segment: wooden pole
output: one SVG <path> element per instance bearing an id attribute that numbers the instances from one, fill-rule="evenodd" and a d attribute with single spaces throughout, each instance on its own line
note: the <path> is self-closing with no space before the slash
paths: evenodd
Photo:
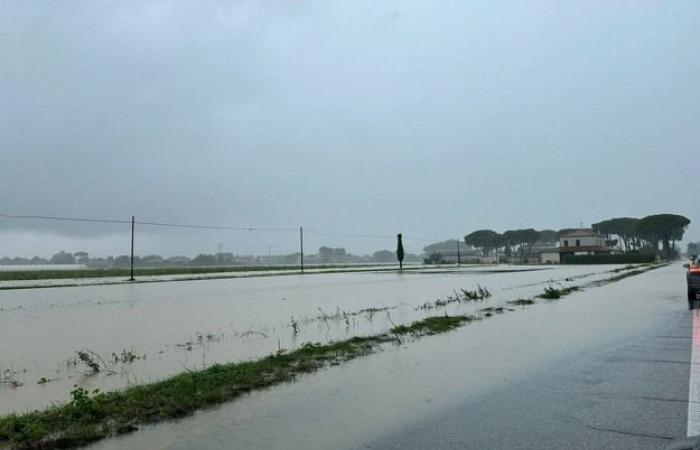
<path id="1" fill-rule="evenodd" d="M 135 216 L 132 216 L 131 227 L 131 247 L 130 270 L 130 280 L 128 281 L 133 281 L 135 280 L 134 275 L 134 242 L 135 220 Z"/>
<path id="2" fill-rule="evenodd" d="M 460 246 L 460 242 L 458 238 L 457 243 L 457 258 L 458 266 L 461 266 L 461 259 Z"/>
<path id="3" fill-rule="evenodd" d="M 304 272 L 304 256 L 303 235 L 303 227 L 300 226 L 300 270 L 303 275 Z"/>

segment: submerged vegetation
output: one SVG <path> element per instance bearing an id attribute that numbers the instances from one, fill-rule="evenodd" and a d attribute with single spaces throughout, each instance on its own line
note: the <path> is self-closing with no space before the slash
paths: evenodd
<path id="1" fill-rule="evenodd" d="M 450 296 L 444 299 L 438 299 L 431 302 L 429 301 L 415 308 L 415 310 L 420 311 L 430 310 L 438 308 L 441 308 L 453 303 L 458 303 L 485 300 L 491 297 L 492 295 L 488 289 L 477 284 L 477 288 L 475 290 L 463 289 L 456 290 L 454 296 Z"/>
<path id="2" fill-rule="evenodd" d="M 449 331 L 478 318 L 474 316 L 438 316 L 424 319 L 407 326 L 394 327 L 390 333 L 354 338 L 327 344 L 308 343 L 291 352 L 281 351 L 257 361 L 215 365 L 200 371 L 191 371 L 151 384 L 133 387 L 126 390 L 107 393 L 85 390 L 77 386 L 71 393 L 72 400 L 67 404 L 21 415 L 10 415 L 0 419 L 0 445 L 5 440 L 16 448 L 37 448 L 48 449 L 80 446 L 107 437 L 133 431 L 140 425 L 183 417 L 200 409 L 225 402 L 251 391 L 294 379 L 298 375 L 310 372 L 370 353 L 382 344 L 397 341 L 397 335 L 425 336 Z"/>
<path id="3" fill-rule="evenodd" d="M 608 279 L 609 282 L 619 281 L 625 278 L 637 275 L 643 273 L 647 271 L 651 268 L 659 267 L 660 265 L 654 266 L 648 266 L 641 268 L 624 272 L 619 273 Z"/>
<path id="4" fill-rule="evenodd" d="M 392 334 L 399 335 L 411 335 L 416 336 L 432 335 L 446 332 L 459 327 L 474 320 L 478 320 L 478 317 L 470 315 L 452 316 L 444 315 L 446 316 L 436 316 L 427 318 L 408 325 L 403 325 L 395 326 L 390 330 Z"/>
<path id="5" fill-rule="evenodd" d="M 490 291 L 484 287 L 477 284 L 477 289 L 475 290 L 462 289 L 460 290 L 465 300 L 483 300 L 491 297 L 492 295 Z"/>
<path id="6" fill-rule="evenodd" d="M 525 306 L 534 304 L 535 302 L 534 300 L 525 298 L 521 298 L 523 299 L 512 300 L 514 301 L 509 301 L 506 303 L 510 305 L 521 306 Z"/>
<path id="7" fill-rule="evenodd" d="M 577 286 L 566 287 L 564 288 L 557 288 L 550 286 L 545 288 L 543 293 L 538 296 L 539 298 L 546 299 L 559 299 L 569 294 L 577 291 L 581 288 Z"/>

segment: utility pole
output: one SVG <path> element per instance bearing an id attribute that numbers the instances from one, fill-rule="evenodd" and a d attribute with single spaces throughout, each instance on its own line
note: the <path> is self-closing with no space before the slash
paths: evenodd
<path id="1" fill-rule="evenodd" d="M 300 268 L 302 275 L 304 272 L 304 256 L 303 237 L 303 228 L 304 227 L 300 226 Z"/>
<path id="2" fill-rule="evenodd" d="M 458 266 L 461 266 L 461 259 L 460 246 L 460 242 L 458 238 L 457 240 L 457 258 Z"/>
<path id="3" fill-rule="evenodd" d="M 134 281 L 134 242 L 135 220 L 135 216 L 132 216 L 131 225 L 131 247 L 130 270 L 130 277 L 129 281 Z"/>

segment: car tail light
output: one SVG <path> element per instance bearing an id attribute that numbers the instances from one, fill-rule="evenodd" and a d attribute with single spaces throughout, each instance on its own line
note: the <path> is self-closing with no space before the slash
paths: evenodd
<path id="1" fill-rule="evenodd" d="M 689 268 L 689 272 L 694 273 L 700 273 L 700 266 L 696 265 L 694 265 Z"/>

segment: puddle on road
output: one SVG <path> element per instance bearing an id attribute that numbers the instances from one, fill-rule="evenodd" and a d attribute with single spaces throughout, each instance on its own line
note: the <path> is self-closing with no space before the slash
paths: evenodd
<path id="1" fill-rule="evenodd" d="M 668 322 L 684 314 L 685 302 L 683 289 L 676 289 L 683 281 L 674 268 L 662 268 L 643 275 L 579 293 L 558 302 L 545 302 L 487 320 L 473 323 L 453 332 L 425 338 L 399 346 L 388 345 L 381 352 L 306 376 L 295 382 L 252 393 L 220 407 L 198 413 L 189 418 L 145 428 L 133 434 L 104 441 L 92 446 L 90 450 L 135 449 L 182 449 L 259 448 L 278 449 L 341 448 L 367 448 L 367 444 L 444 411 L 505 386 L 522 377 L 544 371 L 593 348 L 626 343 L 642 329 L 654 329 L 655 324 Z"/>
<path id="2" fill-rule="evenodd" d="M 259 357 L 275 352 L 280 348 L 292 349 L 306 342 L 326 342 L 356 335 L 382 333 L 395 324 L 408 323 L 437 312 L 418 308 L 425 302 L 447 297 L 460 288 L 474 289 L 477 285 L 486 286 L 494 296 L 485 302 L 451 304 L 440 310 L 450 314 L 467 313 L 486 306 L 504 306 L 506 301 L 540 293 L 551 279 L 564 285 L 577 284 L 577 278 L 583 276 L 590 280 L 606 278 L 613 266 L 567 266 L 538 271 L 514 272 L 475 271 L 471 269 L 430 274 L 352 273 L 145 284 L 0 291 L 0 396 L 0 413 L 31 410 L 66 400 L 74 385 L 106 391 L 155 380 L 189 369 L 197 369 L 219 362 L 230 362 Z M 93 352 L 101 373 L 93 374 L 76 356 L 78 350 Z M 360 311 L 368 308 L 387 308 L 383 311 Z"/>

